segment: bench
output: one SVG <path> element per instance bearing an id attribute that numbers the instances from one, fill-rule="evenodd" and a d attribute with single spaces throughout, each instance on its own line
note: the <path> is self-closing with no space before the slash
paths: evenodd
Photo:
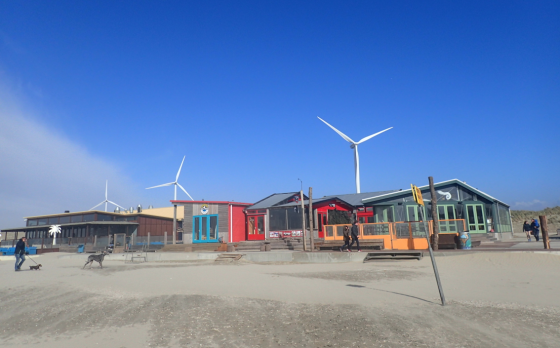
<path id="1" fill-rule="evenodd" d="M 383 251 L 368 252 L 366 256 L 363 261 L 364 263 L 378 259 L 414 259 L 421 260 L 423 256 L 423 251 L 410 250 L 406 251 L 402 250 L 386 250 L 388 251 L 383 250 Z"/>
<path id="2" fill-rule="evenodd" d="M 456 233 L 441 233 L 439 234 L 438 243 L 438 249 L 457 249 L 458 240 L 456 239 L 458 238 Z M 434 234 L 433 236 L 432 234 L 431 239 L 432 248 L 434 248 Z"/>

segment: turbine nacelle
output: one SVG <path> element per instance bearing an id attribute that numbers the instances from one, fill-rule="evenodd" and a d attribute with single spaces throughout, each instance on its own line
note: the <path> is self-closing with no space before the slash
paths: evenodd
<path id="1" fill-rule="evenodd" d="M 357 146 L 355 144 L 351 144 L 350 147 L 352 149 L 353 149 Z"/>

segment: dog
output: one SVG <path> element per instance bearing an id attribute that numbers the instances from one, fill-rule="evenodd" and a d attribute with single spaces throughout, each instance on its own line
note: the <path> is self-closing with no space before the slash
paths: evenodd
<path id="1" fill-rule="evenodd" d="M 88 263 L 89 263 L 91 269 L 91 264 L 95 261 L 99 263 L 102 270 L 102 263 L 104 259 L 104 256 L 108 254 L 107 253 L 106 251 L 103 251 L 101 254 L 89 255 L 87 260 L 83 268 L 83 270 Z"/>
<path id="2" fill-rule="evenodd" d="M 41 268 L 42 266 L 43 265 L 39 264 L 34 266 L 29 266 L 30 268 L 30 270 L 40 270 L 40 266 Z"/>

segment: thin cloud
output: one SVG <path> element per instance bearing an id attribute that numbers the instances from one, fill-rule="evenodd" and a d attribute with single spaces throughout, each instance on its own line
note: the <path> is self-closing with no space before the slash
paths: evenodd
<path id="1" fill-rule="evenodd" d="M 516 202 L 514 205 L 515 208 L 528 210 L 529 209 L 541 209 L 545 207 L 546 207 L 547 202 L 536 199 L 532 200 L 534 201 L 524 202 Z"/>
<path id="2" fill-rule="evenodd" d="M 70 140 L 61 132 L 39 123 L 16 103 L 12 94 L 0 89 L 0 228 L 20 227 L 24 225 L 23 217 L 44 214 L 60 213 L 66 210 L 76 211 L 87 210 L 105 199 L 105 179 L 109 180 L 109 199 L 125 207 L 134 206 L 140 202 L 139 191 L 121 171 L 118 166 L 94 155 L 80 145 Z"/>

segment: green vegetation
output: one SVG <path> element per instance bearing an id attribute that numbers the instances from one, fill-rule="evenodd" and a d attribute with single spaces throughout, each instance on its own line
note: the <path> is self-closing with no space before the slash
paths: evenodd
<path id="1" fill-rule="evenodd" d="M 511 216 L 514 223 L 521 223 L 526 220 L 529 220 L 533 218 L 538 218 L 538 216 L 543 215 L 547 216 L 547 221 L 552 224 L 556 224 L 560 223 L 560 206 L 550 208 L 546 208 L 540 211 L 518 210 L 511 210 Z"/>

